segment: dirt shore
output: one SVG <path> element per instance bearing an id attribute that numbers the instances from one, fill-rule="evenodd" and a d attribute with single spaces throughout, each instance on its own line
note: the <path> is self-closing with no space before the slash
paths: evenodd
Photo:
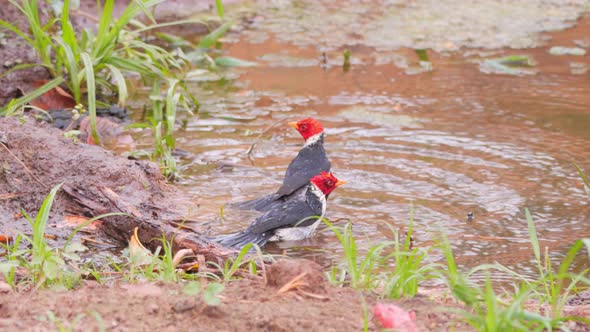
<path id="1" fill-rule="evenodd" d="M 103 324 L 107 331 L 167 331 L 190 330 L 229 331 L 363 331 L 365 309 L 370 331 L 378 331 L 379 323 L 373 320 L 372 309 L 376 301 L 373 296 L 345 288 L 328 287 L 317 299 L 291 292 L 279 294 L 276 287 L 266 286 L 260 280 L 244 280 L 228 283 L 221 296 L 221 305 L 214 307 L 208 306 L 197 296 L 190 296 L 183 293 L 180 285 L 160 284 L 121 284 L 105 287 L 92 282 L 74 291 L 38 291 L 22 294 L 3 294 L 0 298 L 0 331 L 26 330 L 31 331 L 45 331 L 54 330 L 58 323 L 75 331 L 98 331 L 99 324 Z M 406 309 L 415 311 L 417 315 L 417 326 L 423 331 L 447 331 L 452 322 L 449 315 L 442 312 L 442 307 L 435 305 L 423 296 L 398 303 Z M 467 330 L 459 325 L 456 330 Z M 56 320 L 49 319 L 52 314 Z"/>

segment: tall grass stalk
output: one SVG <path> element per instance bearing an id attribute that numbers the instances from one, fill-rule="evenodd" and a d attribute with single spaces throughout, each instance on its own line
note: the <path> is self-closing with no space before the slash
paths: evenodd
<path id="1" fill-rule="evenodd" d="M 585 276 L 590 272 L 590 268 L 585 269 L 578 274 L 570 272 L 570 268 L 575 258 L 582 249 L 590 250 L 590 238 L 579 240 L 570 248 L 565 257 L 561 262 L 557 271 L 555 271 L 549 254 L 546 252 L 543 258 L 541 255 L 541 250 L 534 221 L 528 209 L 525 209 L 525 216 L 528 224 L 529 234 L 538 270 L 539 275 L 538 279 L 535 283 L 538 290 L 536 294 L 540 301 L 548 303 L 551 307 L 551 314 L 553 318 L 559 318 L 568 297 L 577 284 L 582 283 L 590 287 L 590 279 Z"/>
<path id="2" fill-rule="evenodd" d="M 394 270 L 384 273 L 384 280 L 385 284 L 384 291 L 384 296 L 390 298 L 413 297 L 418 293 L 419 284 L 427 280 L 435 278 L 435 268 L 440 265 L 432 263 L 425 264 L 424 261 L 428 256 L 430 248 L 412 248 L 412 240 L 414 225 L 414 214 L 412 205 L 410 211 L 410 218 L 405 238 L 401 246 L 398 232 L 391 227 L 388 223 L 388 226 L 394 235 L 393 252 L 389 257 L 394 258 Z"/>
<path id="3" fill-rule="evenodd" d="M 234 277 L 235 273 L 244 265 L 249 263 L 251 261 L 244 261 L 245 257 L 251 249 L 253 245 L 251 242 L 241 249 L 235 259 L 227 259 L 222 266 L 218 264 L 213 262 L 208 263 L 215 266 L 221 275 L 221 279 L 223 282 L 227 282 L 231 281 Z"/>
<path id="4" fill-rule="evenodd" d="M 328 275 L 329 279 L 334 283 L 343 284 L 348 276 L 347 281 L 352 288 L 363 289 L 373 289 L 377 282 L 376 273 L 378 267 L 382 266 L 383 258 L 381 254 L 385 248 L 391 245 L 390 241 L 386 241 L 370 247 L 364 258 L 360 258 L 355 239 L 353 235 L 351 223 L 347 223 L 341 230 L 336 227 L 328 220 L 324 219 L 324 223 L 329 227 L 336 236 L 342 246 L 344 253 L 344 266 L 332 268 Z"/>

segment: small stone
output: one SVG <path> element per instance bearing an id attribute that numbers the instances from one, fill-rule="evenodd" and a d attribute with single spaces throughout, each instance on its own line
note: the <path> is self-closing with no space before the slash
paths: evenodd
<path id="1" fill-rule="evenodd" d="M 173 311 L 177 313 L 180 313 L 188 311 L 193 309 L 197 306 L 191 301 L 185 300 L 186 301 L 181 301 L 176 303 L 172 308 Z"/>

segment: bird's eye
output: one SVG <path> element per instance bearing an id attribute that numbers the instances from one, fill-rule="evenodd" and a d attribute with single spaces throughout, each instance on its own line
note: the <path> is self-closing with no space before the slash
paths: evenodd
<path id="1" fill-rule="evenodd" d="M 334 186 L 334 182 L 331 180 L 327 180 L 324 182 L 325 186 L 329 188 Z"/>
<path id="2" fill-rule="evenodd" d="M 300 128 L 302 131 L 306 131 L 308 126 L 307 124 L 302 124 L 301 123 Z"/>

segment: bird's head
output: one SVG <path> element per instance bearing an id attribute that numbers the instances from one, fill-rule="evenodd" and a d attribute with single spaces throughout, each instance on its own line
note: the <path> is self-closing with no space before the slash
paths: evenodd
<path id="1" fill-rule="evenodd" d="M 339 180 L 330 172 L 322 172 L 309 180 L 327 196 L 337 187 L 345 183 L 345 181 Z"/>
<path id="2" fill-rule="evenodd" d="M 313 118 L 308 118 L 295 122 L 289 122 L 288 125 L 296 129 L 307 142 L 308 137 L 309 138 L 324 131 L 322 124 L 317 120 Z"/>

